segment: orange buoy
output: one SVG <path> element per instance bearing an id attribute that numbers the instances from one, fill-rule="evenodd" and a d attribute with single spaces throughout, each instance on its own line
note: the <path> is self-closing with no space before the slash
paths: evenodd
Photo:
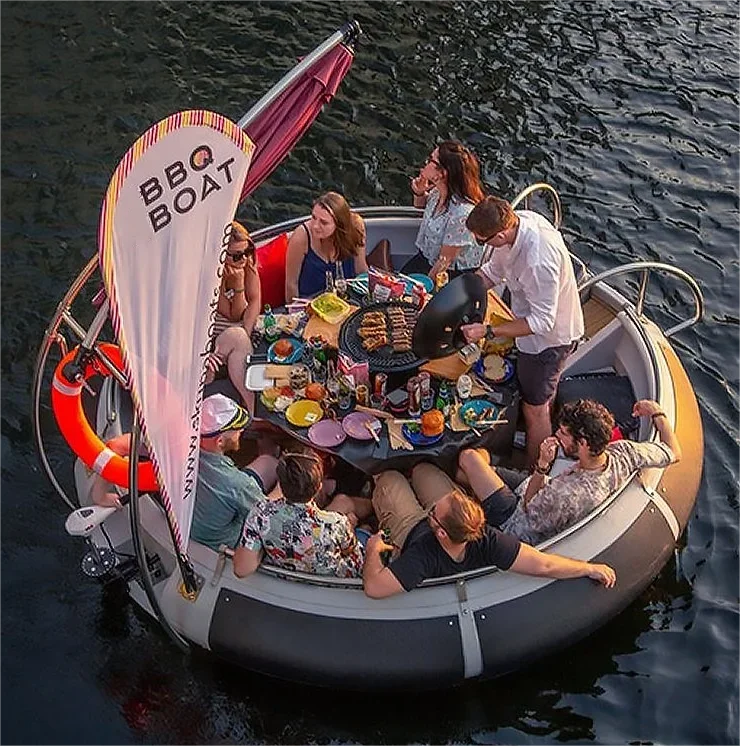
<path id="1" fill-rule="evenodd" d="M 73 451 L 87 466 L 108 481 L 122 487 L 129 487 L 129 459 L 113 452 L 97 435 L 89 423 L 83 409 L 81 394 L 83 387 L 83 380 L 70 380 L 65 370 L 74 359 L 78 348 L 74 348 L 60 361 L 55 370 L 52 383 L 51 402 L 56 421 L 62 435 Z M 138 487 L 141 492 L 159 491 L 152 463 L 148 461 L 138 464 Z M 86 381 L 95 375 L 111 375 L 110 371 L 96 355 L 84 368 L 82 378 Z M 115 344 L 101 343 L 100 348 L 117 367 L 122 367 L 122 359 L 120 350 Z"/>

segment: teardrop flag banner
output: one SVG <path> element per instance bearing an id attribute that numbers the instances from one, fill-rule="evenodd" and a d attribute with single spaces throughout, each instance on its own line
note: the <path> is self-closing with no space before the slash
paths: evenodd
<path id="1" fill-rule="evenodd" d="M 132 395 L 179 552 L 185 554 L 192 515 L 198 469 L 200 413 L 205 374 L 205 362 L 217 304 L 224 258 L 233 219 L 255 147 L 250 139 L 235 123 L 210 111 L 196 110 L 177 113 L 152 126 L 127 152 L 114 173 L 102 205 L 98 241 L 101 269 Z"/>

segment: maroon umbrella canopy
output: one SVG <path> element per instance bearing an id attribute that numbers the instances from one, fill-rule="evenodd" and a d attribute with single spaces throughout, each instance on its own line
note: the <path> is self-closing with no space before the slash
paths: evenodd
<path id="1" fill-rule="evenodd" d="M 263 182 L 287 155 L 316 118 L 324 104 L 332 99 L 354 59 L 352 50 L 343 43 L 337 43 L 292 80 L 293 71 L 283 79 L 289 81 L 281 92 L 249 121 L 250 114 L 244 115 L 248 122 L 242 126 L 256 146 L 253 158 L 241 196 L 242 201 Z M 342 30 L 344 41 L 351 41 L 359 32 L 359 26 L 351 24 Z"/>

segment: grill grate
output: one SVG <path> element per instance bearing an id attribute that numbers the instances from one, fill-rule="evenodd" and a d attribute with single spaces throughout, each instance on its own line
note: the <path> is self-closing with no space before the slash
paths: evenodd
<path id="1" fill-rule="evenodd" d="M 401 352 L 395 352 L 390 344 L 369 353 L 362 345 L 362 340 L 358 333 L 365 315 L 371 312 L 381 311 L 385 312 L 390 308 L 395 306 L 407 309 L 413 309 L 418 316 L 418 309 L 411 304 L 399 301 L 390 301 L 383 303 L 373 303 L 358 310 L 345 320 L 341 328 L 338 341 L 340 349 L 359 362 L 369 361 L 370 372 L 380 372 L 391 373 L 409 371 L 417 368 L 427 360 L 416 357 L 413 351 Z M 391 324 L 386 313 L 386 319 L 389 329 Z"/>

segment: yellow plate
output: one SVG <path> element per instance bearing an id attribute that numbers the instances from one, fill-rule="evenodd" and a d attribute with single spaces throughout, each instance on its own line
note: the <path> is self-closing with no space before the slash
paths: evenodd
<path id="1" fill-rule="evenodd" d="M 321 407 L 317 402 L 310 400 L 300 400 L 292 403 L 286 410 L 285 414 L 287 421 L 297 427 L 307 427 L 317 422 L 323 418 L 323 411 Z"/>

